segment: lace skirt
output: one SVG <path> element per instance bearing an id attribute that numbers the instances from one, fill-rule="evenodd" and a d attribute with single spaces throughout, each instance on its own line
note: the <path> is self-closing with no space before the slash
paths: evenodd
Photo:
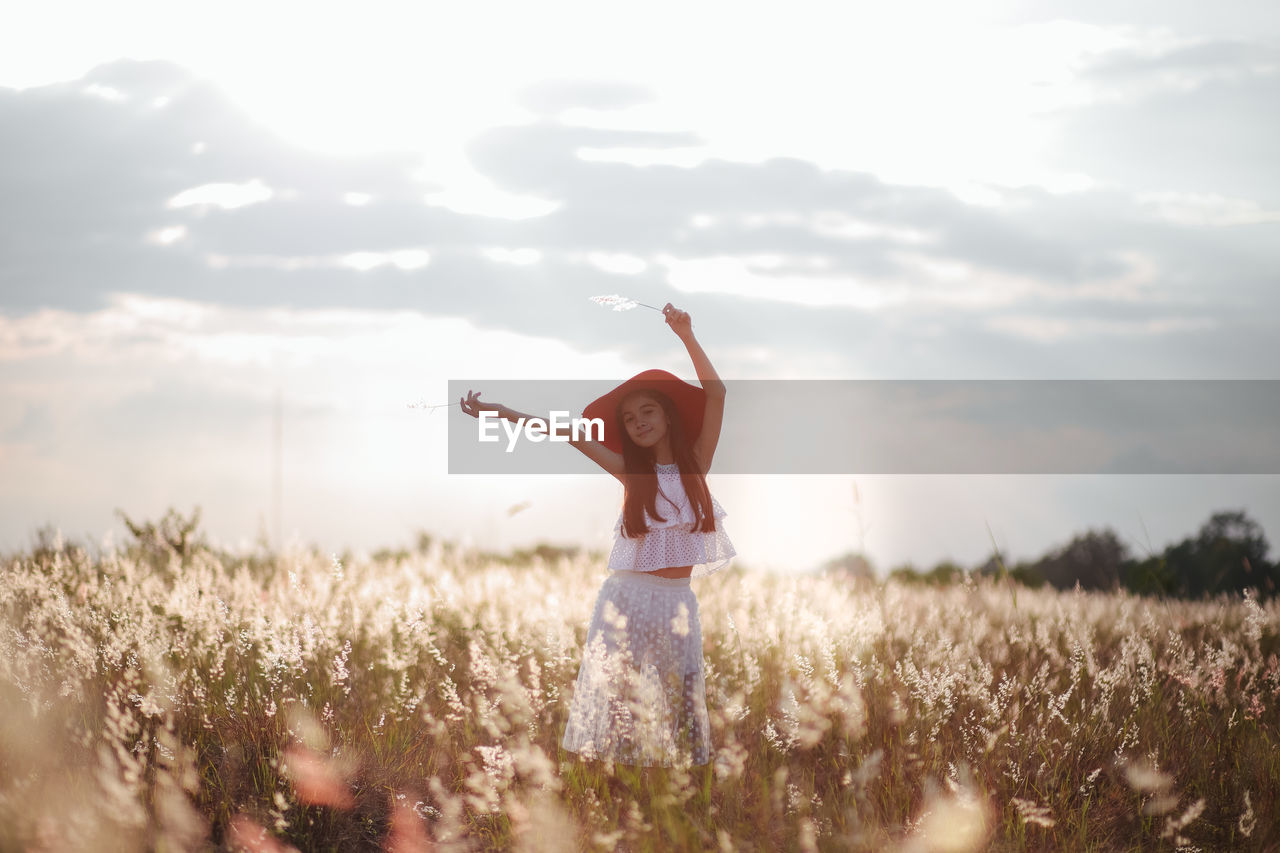
<path id="1" fill-rule="evenodd" d="M 601 587 L 596 600 L 561 746 L 586 758 L 643 766 L 707 765 L 710 752 L 709 722 L 706 704 L 701 628 L 697 600 L 688 578 L 668 578 L 639 572 L 612 571 Z"/>

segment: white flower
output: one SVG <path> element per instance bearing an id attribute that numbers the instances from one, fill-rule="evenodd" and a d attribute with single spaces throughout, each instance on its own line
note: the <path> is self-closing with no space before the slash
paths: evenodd
<path id="1" fill-rule="evenodd" d="M 633 309 L 638 306 L 638 303 L 628 298 L 615 294 L 611 295 L 589 297 L 592 302 L 607 307 L 611 307 L 615 311 L 621 311 Z"/>

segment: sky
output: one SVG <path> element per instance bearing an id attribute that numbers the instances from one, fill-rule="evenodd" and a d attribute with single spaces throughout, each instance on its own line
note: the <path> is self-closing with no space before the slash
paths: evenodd
<path id="1" fill-rule="evenodd" d="M 200 507 L 204 531 L 229 547 L 250 547 L 260 536 L 358 552 L 413 543 L 418 531 L 494 549 L 548 542 L 608 550 L 623 494 L 608 475 L 449 475 L 448 431 L 475 427 L 446 397 L 449 380 L 620 379 L 654 366 L 694 379 L 689 355 L 656 313 L 605 311 L 587 297 L 615 293 L 684 310 L 721 377 L 741 379 L 1272 379 L 1280 300 L 1280 10 L 1266 2 L 938 2 L 881 4 L 591 3 L 409 4 L 223 3 L 204 12 L 157 2 L 25 4 L 0 31 L 0 550 L 23 548 L 45 524 L 94 543 L 125 539 L 118 510 L 137 520 Z M 1276 475 L 717 476 L 708 477 L 744 566 L 803 570 L 851 549 L 865 552 L 882 572 L 901 563 L 979 562 L 997 545 L 1009 559 L 1033 558 L 1088 528 L 1110 527 L 1140 555 L 1192 534 L 1217 509 L 1244 509 L 1274 538 L 1280 535 L 1280 494 Z M 535 413 L 542 400 L 499 401 Z"/>

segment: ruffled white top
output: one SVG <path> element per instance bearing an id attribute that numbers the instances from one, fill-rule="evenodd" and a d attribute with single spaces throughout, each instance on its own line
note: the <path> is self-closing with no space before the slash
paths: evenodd
<path id="1" fill-rule="evenodd" d="M 666 520 L 658 521 L 645 510 L 645 519 L 650 530 L 640 538 L 629 538 L 622 535 L 623 515 L 621 511 L 614 529 L 615 539 L 608 563 L 609 570 L 647 572 L 667 567 L 692 566 L 691 577 L 702 577 L 724 568 L 737 553 L 721 522 L 727 513 L 712 494 L 712 503 L 715 529 L 709 532 L 693 530 L 696 518 L 676 464 L 655 464 L 659 491 L 655 508 Z"/>

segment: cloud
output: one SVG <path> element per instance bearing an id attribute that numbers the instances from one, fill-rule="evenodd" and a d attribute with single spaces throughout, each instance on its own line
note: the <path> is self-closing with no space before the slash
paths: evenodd
<path id="1" fill-rule="evenodd" d="M 1108 51 L 1083 70 L 1086 75 L 1111 84 L 1121 84 L 1143 81 L 1188 88 L 1217 77 L 1233 78 L 1273 72 L 1280 55 L 1280 50 L 1264 45 L 1240 40 L 1198 40 L 1162 50 L 1142 52 L 1132 49 Z"/>
<path id="2" fill-rule="evenodd" d="M 553 115 L 572 108 L 596 110 L 620 110 L 654 101 L 654 93 L 649 89 L 629 83 L 574 79 L 545 80 L 526 88 L 519 97 L 520 102 L 540 114 Z"/>
<path id="3" fill-rule="evenodd" d="M 1104 53 L 1084 70 L 1083 78 L 1093 86 L 1093 101 L 1060 116 L 1061 134 L 1051 154 L 1061 168 L 1080 171 L 1141 193 L 1177 193 L 1234 198 L 1241 204 L 1255 204 L 1275 210 L 1280 206 L 1280 170 L 1275 169 L 1273 152 L 1280 146 L 1280 117 L 1273 105 L 1280 101 L 1280 49 L 1259 43 L 1236 40 L 1200 40 L 1162 49 L 1146 50 L 1131 48 Z"/>
<path id="4" fill-rule="evenodd" d="M 476 170 L 503 190 L 555 201 L 546 215 L 517 220 L 463 213 L 430 202 L 429 165 L 408 152 L 355 158 L 320 155 L 290 146 L 237 110 L 218 90 L 171 63 L 122 61 L 101 66 L 75 82 L 0 94 L 0 122 L 18 130 L 0 141 L 0 310 L 23 313 L 51 305 L 80 312 L 100 309 L 112 293 L 135 293 L 249 307 L 403 309 L 470 320 L 479 326 L 573 340 L 582 348 L 646 346 L 619 342 L 617 325 L 605 324 L 586 296 L 617 291 L 695 306 L 744 338 L 743 343 L 827 358 L 893 334 L 963 351 L 974 363 L 1006 357 L 1010 347 L 1096 335 L 1216 334 L 1237 320 L 1232 302 L 1258 296 L 1277 255 L 1265 239 L 1197 227 L 1267 214 L 1245 194 L 1222 196 L 1133 194 L 1119 182 L 1065 195 L 1031 187 L 995 190 L 996 204 L 976 205 L 938 188 L 888 183 L 869 173 L 826 169 L 790 156 L 750 163 L 711 158 L 691 167 L 594 161 L 578 155 L 583 150 L 684 148 L 702 143 L 695 134 L 592 128 L 546 120 L 480 131 L 467 149 Z M 621 108 L 649 97 L 638 85 L 558 80 L 529 87 L 525 96 L 546 109 Z M 1102 135 L 1132 121 L 1097 105 L 1072 117 L 1071 133 L 1093 121 Z M 1163 61 L 1215 66 L 1230 62 L 1230 49 Z M 697 264 L 726 260 L 721 285 L 705 286 Z M 1249 122 L 1233 114 L 1224 133 L 1246 139 Z"/>
<path id="5" fill-rule="evenodd" d="M 0 305 L 9 311 L 52 305 L 87 310 L 103 305 L 103 295 L 116 290 L 190 294 L 208 280 L 199 253 L 208 250 L 212 230 L 199 227 L 206 219 L 217 220 L 204 205 L 174 209 L 168 203 L 196 187 L 255 182 L 277 194 L 276 207 L 300 196 L 320 205 L 320 218 L 336 229 L 343 224 L 339 215 L 324 216 L 324 202 L 332 197 L 336 212 L 348 208 L 337 200 L 343 192 L 361 191 L 396 204 L 414 184 L 406 176 L 417 161 L 404 155 L 385 155 L 352 160 L 316 155 L 289 147 L 252 122 L 214 88 L 170 63 L 121 61 L 98 67 L 77 81 L 19 91 L 0 90 L 0 120 L 6 128 L 0 148 Z M 189 237 L 174 244 L 173 251 L 153 251 L 144 245 L 148 233 L 184 225 Z M 275 252 L 315 214 L 314 207 L 276 234 Z M 102 86 L 117 94 L 107 99 L 93 90 Z M 333 232 L 315 235 L 333 241 Z"/>
<path id="6" fill-rule="evenodd" d="M 994 18 L 1007 23 L 1023 23 L 1039 21 L 1086 21 L 1095 26 L 1105 26 L 1131 32 L 1191 33 L 1203 38 L 1228 39 L 1244 34 L 1272 33 L 1276 25 L 1274 6 L 1267 0 L 1241 0 L 1213 5 L 1191 2 L 1172 3 L 1167 0 L 1134 0 L 1121 4 L 1105 0 L 1041 0 L 1035 3 L 1006 3 Z"/>

